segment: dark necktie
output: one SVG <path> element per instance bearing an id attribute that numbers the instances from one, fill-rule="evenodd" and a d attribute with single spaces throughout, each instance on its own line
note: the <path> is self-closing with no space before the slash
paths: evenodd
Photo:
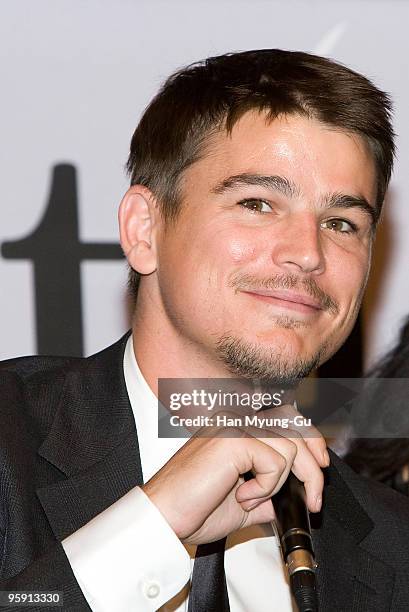
<path id="1" fill-rule="evenodd" d="M 198 545 L 192 575 L 191 587 L 189 597 L 188 612 L 230 612 L 224 565 L 224 553 L 226 537 L 213 543 Z"/>

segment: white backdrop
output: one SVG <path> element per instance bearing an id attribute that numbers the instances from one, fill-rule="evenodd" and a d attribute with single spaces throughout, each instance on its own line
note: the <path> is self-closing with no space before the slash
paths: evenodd
<path id="1" fill-rule="evenodd" d="M 0 243 L 17 240 L 30 234 L 39 223 L 47 203 L 51 169 L 55 164 L 67 162 L 77 166 L 80 235 L 83 242 L 117 242 L 116 210 L 127 183 L 123 169 L 132 132 L 144 107 L 167 75 L 179 67 L 210 55 L 254 48 L 276 47 L 308 51 L 330 56 L 369 76 L 395 99 L 395 125 L 398 136 L 398 157 L 384 225 L 379 237 L 374 270 L 365 305 L 366 361 L 371 360 L 392 344 L 404 316 L 409 310 L 409 220 L 408 215 L 409 187 L 405 173 L 409 159 L 409 44 L 407 32 L 409 4 L 401 0 L 304 1 L 220 0 L 38 0 L 0 0 L 0 69 L 1 83 L 0 144 L 1 190 Z M 86 261 L 81 264 L 85 351 L 87 355 L 115 340 L 128 326 L 124 300 L 125 264 L 120 261 Z M 36 352 L 35 318 L 31 262 L 0 258 L 0 359 Z"/>

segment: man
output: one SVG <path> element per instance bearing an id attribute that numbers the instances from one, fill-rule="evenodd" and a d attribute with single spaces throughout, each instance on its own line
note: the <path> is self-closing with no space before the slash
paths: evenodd
<path id="1" fill-rule="evenodd" d="M 353 328 L 369 272 L 372 242 L 392 167 L 393 147 L 388 98 L 363 77 L 331 61 L 301 53 L 265 50 L 226 55 L 194 65 L 172 76 L 147 109 L 133 137 L 128 165 L 132 183 L 119 208 L 121 243 L 132 270 L 130 282 L 137 295 L 131 336 L 89 359 L 23 358 L 2 364 L 2 522 L 2 589 L 63 590 L 64 609 L 71 610 L 203 610 L 292 610 L 291 599 L 270 524 L 275 514 L 270 500 L 292 470 L 304 484 L 309 511 L 322 513 L 313 533 L 318 563 L 320 610 L 406 610 L 409 602 L 405 565 L 408 561 L 409 511 L 405 500 L 356 476 L 333 454 L 322 501 L 323 473 L 330 460 L 321 438 L 271 437 L 262 430 L 238 438 L 193 436 L 186 444 L 156 437 L 158 378 L 239 378 L 291 382 L 308 374 L 337 350 Z M 221 546 L 226 536 L 225 579 Z M 201 545 L 188 582 L 196 545 Z M 245 482 L 242 475 L 250 470 L 256 477 Z"/>

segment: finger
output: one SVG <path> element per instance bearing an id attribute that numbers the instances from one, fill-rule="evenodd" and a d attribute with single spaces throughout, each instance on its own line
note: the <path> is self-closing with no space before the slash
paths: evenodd
<path id="1" fill-rule="evenodd" d="M 325 468 L 330 465 L 330 460 L 325 439 L 322 436 L 318 437 L 308 437 L 303 438 L 308 448 L 315 458 L 321 467 Z"/>
<path id="2" fill-rule="evenodd" d="M 324 481 L 323 474 L 320 465 L 304 439 L 300 435 L 297 431 L 295 438 L 288 438 L 276 435 L 274 438 L 270 437 L 261 439 L 265 444 L 272 446 L 282 454 L 286 459 L 287 463 L 294 473 L 304 484 L 306 495 L 306 502 L 308 507 L 311 512 L 317 512 L 321 509 L 322 501 L 322 493 Z M 284 470 L 273 492 L 273 496 L 280 489 L 288 476 L 289 470 Z"/>
<path id="3" fill-rule="evenodd" d="M 252 456 L 252 465 L 250 469 L 255 477 L 239 487 L 239 496 L 237 499 L 239 502 L 260 499 L 268 495 L 274 495 L 281 487 L 287 478 L 292 466 L 297 453 L 297 446 L 294 441 L 282 436 L 275 430 L 274 432 L 252 427 L 247 427 L 245 433 L 246 439 L 255 441 L 257 445 L 252 447 L 258 453 Z M 279 465 L 280 472 L 273 483 L 270 472 L 266 467 L 268 465 L 263 463 L 264 457 L 272 459 L 274 458 L 282 465 Z M 254 437 L 261 435 L 269 436 L 258 438 Z M 250 504 L 247 504 L 242 508 L 247 509 Z"/>
<path id="4" fill-rule="evenodd" d="M 277 419 L 288 423 L 288 429 L 284 429 L 281 435 L 292 437 L 292 432 L 295 431 L 303 437 L 309 449 L 321 467 L 328 467 L 330 461 L 325 440 L 321 433 L 314 425 L 306 424 L 308 421 L 293 405 L 287 404 L 272 409 L 263 411 L 263 415 L 270 415 Z"/>
<path id="5" fill-rule="evenodd" d="M 273 431 L 251 427 L 247 427 L 243 435 L 252 449 L 252 454 L 243 464 L 243 455 L 241 455 L 241 464 L 240 474 L 252 469 L 255 478 L 241 485 L 236 492 L 236 498 L 239 503 L 262 498 L 267 495 L 274 495 L 281 487 L 287 478 L 291 467 L 297 477 L 304 483 L 306 494 L 306 503 L 311 512 L 319 511 L 322 503 L 323 475 L 318 462 L 301 436 L 298 432 L 292 432 L 297 436 L 290 439 L 277 433 L 277 428 Z M 272 465 L 279 460 L 277 455 L 266 453 L 263 445 L 280 454 L 286 465 Z M 265 436 L 257 439 L 250 434 L 257 436 Z M 274 473 L 278 467 L 280 474 Z M 251 504 L 243 506 L 246 510 Z M 261 442 L 261 446 L 256 445 Z"/>
<path id="6" fill-rule="evenodd" d="M 292 455 L 289 460 L 274 448 L 254 438 L 248 437 L 246 439 L 247 451 L 250 456 L 250 470 L 254 473 L 254 478 L 243 483 L 236 489 L 236 499 L 239 503 L 248 502 L 242 506 L 246 509 L 253 504 L 255 500 L 261 499 L 265 499 L 271 496 L 283 474 L 288 474 L 292 464 L 296 451 L 295 446 Z M 246 462 L 247 471 L 249 471 L 247 460 Z"/>
<path id="7" fill-rule="evenodd" d="M 268 500 L 257 502 L 257 506 L 250 510 L 247 515 L 246 519 L 245 526 L 249 526 L 257 524 L 270 523 L 274 521 L 276 517 L 273 505 L 270 498 L 266 499 Z"/>
<path id="8" fill-rule="evenodd" d="M 325 440 L 317 428 L 311 425 L 307 427 L 292 427 L 287 429 L 283 435 L 293 440 L 298 439 L 302 439 L 309 450 L 319 465 L 323 468 L 328 467 L 330 462 Z"/>
<path id="9" fill-rule="evenodd" d="M 306 495 L 306 504 L 311 512 L 316 512 L 320 511 L 322 503 L 322 494 L 324 482 L 324 477 L 321 468 L 306 443 L 303 439 L 293 440 L 297 446 L 297 453 L 293 463 L 292 470 L 299 480 L 304 483 Z"/>
<path id="10" fill-rule="evenodd" d="M 244 437 L 244 432 L 258 439 L 267 438 L 277 438 L 279 437 L 290 438 L 298 436 L 304 437 L 307 445 L 321 467 L 327 467 L 329 464 L 329 456 L 326 447 L 326 443 L 324 438 L 317 428 L 312 425 L 302 426 L 295 418 L 303 419 L 302 415 L 297 411 L 293 405 L 284 405 L 273 409 L 263 410 L 263 418 L 273 418 L 275 422 L 287 423 L 283 428 L 278 426 L 265 428 L 249 426 L 233 428 L 229 427 L 207 428 L 207 435 L 211 435 L 213 431 L 218 432 L 214 435 L 221 437 Z M 217 413 L 229 417 L 236 417 L 239 415 L 226 411 Z"/>
<path id="11" fill-rule="evenodd" d="M 265 502 L 265 501 L 269 501 L 272 506 L 272 495 L 268 495 L 263 497 L 258 498 L 250 499 L 244 502 L 241 502 L 241 506 L 245 511 L 249 512 Z"/>

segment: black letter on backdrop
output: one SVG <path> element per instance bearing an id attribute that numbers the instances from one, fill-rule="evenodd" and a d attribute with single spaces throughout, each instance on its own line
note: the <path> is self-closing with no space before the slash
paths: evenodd
<path id="1" fill-rule="evenodd" d="M 2 243 L 2 254 L 4 258 L 29 260 L 33 262 L 37 343 L 38 354 L 79 356 L 83 356 L 83 332 L 80 263 L 84 260 L 115 260 L 124 258 L 119 244 L 114 243 L 80 243 L 78 235 L 78 214 L 76 176 L 75 166 L 65 164 L 54 166 L 48 205 L 38 227 L 28 236 L 20 240 Z"/>

